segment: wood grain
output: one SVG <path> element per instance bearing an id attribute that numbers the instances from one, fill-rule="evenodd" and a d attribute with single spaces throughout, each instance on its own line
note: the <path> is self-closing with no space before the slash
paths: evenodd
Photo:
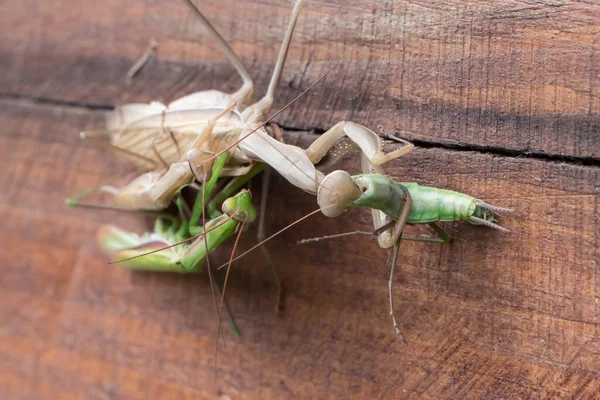
<path id="1" fill-rule="evenodd" d="M 307 1 L 300 19 L 275 107 L 283 106 L 336 62 L 342 62 L 326 81 L 278 120 L 287 127 L 324 130 L 340 120 L 349 119 L 413 139 L 446 144 L 597 159 L 599 155 L 600 99 L 598 37 L 600 30 L 600 8 L 592 2 L 503 0 L 499 1 L 345 1 Z M 182 3 L 166 1 L 135 1 L 108 0 L 93 5 L 75 0 L 33 1 L 6 0 L 0 6 L 5 22 L 0 27 L 0 92 L 6 96 L 24 96 L 102 106 L 131 101 L 172 100 L 193 90 L 220 88 L 234 91 L 240 80 Z M 235 49 L 256 79 L 259 94 L 263 93 L 290 13 L 290 2 L 278 0 L 208 0 L 202 2 L 202 8 Z M 123 85 L 126 71 L 142 53 L 152 36 L 158 40 L 158 58 L 147 66 L 131 88 Z"/>
<path id="2" fill-rule="evenodd" d="M 340 68 L 278 120 L 287 127 L 286 141 L 305 147 L 317 136 L 303 130 L 321 130 L 344 118 L 417 140 L 416 151 L 385 167 L 395 179 L 461 191 L 517 212 L 501 218 L 510 235 L 460 223 L 444 225 L 456 240 L 448 246 L 403 242 L 395 287 L 396 314 L 410 346 L 406 348 L 395 336 L 388 313 L 387 289 L 389 254 L 362 236 L 296 246 L 298 239 L 370 227 L 370 213 L 353 209 L 336 220 L 314 215 L 266 244 L 281 274 L 285 290 L 284 314 L 274 316 L 275 287 L 260 252 L 251 253 L 234 267 L 227 297 L 243 333 L 239 339 L 226 330 L 227 349 L 220 351 L 216 383 L 213 371 L 216 327 L 208 277 L 133 273 L 109 266 L 95 244 L 95 232 L 104 222 L 143 232 L 152 221 L 138 216 L 65 207 L 64 198 L 131 170 L 108 153 L 80 141 L 77 134 L 81 129 L 101 126 L 104 111 L 118 102 L 168 100 L 205 88 L 236 89 L 239 80 L 181 3 L 162 0 L 127 2 L 27 1 L 6 0 L 0 3 L 0 218 L 3 228 L 0 232 L 0 394 L 6 399 L 400 398 L 450 399 L 593 398 L 600 396 L 599 274 L 600 249 L 599 198 L 600 194 L 598 52 L 599 9 L 593 2 L 455 1 L 307 1 L 302 14 L 276 104 L 281 107 L 338 60 Z M 206 0 L 201 5 L 250 69 L 260 94 L 266 87 L 291 4 L 273 0 Z M 275 176 L 270 195 L 266 230 L 271 234 L 316 208 L 315 199 Z M 153 36 L 159 41 L 159 52 L 128 88 L 124 84 L 125 73 Z M 256 225 L 243 238 L 240 252 L 255 244 Z M 214 257 L 216 263 L 227 260 L 232 244 L 225 244 Z M 357 171 L 355 159 L 348 156 L 339 167 Z M 258 203 L 259 185 L 252 185 Z"/>
<path id="3" fill-rule="evenodd" d="M 511 235 L 463 224 L 448 225 L 455 242 L 449 246 L 405 243 L 395 293 L 398 316 L 410 344 L 406 349 L 395 336 L 387 312 L 388 255 L 374 243 L 359 237 L 298 246 L 294 242 L 306 237 L 369 227 L 369 212 L 356 209 L 335 220 L 316 216 L 281 235 L 267 245 L 281 272 L 286 292 L 284 315 L 273 315 L 274 287 L 260 254 L 251 254 L 235 267 L 228 297 L 243 332 L 241 339 L 227 333 L 227 350 L 220 352 L 217 386 L 213 382 L 213 357 L 216 327 L 207 278 L 127 272 L 108 265 L 95 246 L 94 231 L 105 221 L 138 230 L 148 229 L 142 218 L 110 213 L 66 208 L 64 197 L 100 182 L 122 168 L 105 164 L 107 154 L 75 139 L 77 130 L 98 123 L 100 113 L 4 101 L 2 105 L 2 187 L 3 246 L 0 303 L 1 389 L 12 398 L 58 397 L 63 398 L 212 398 L 224 393 L 235 398 L 329 397 L 522 398 L 591 397 L 600 383 L 598 328 L 598 187 L 600 183 L 599 168 L 437 149 L 419 149 L 387 169 L 396 178 L 463 191 L 498 205 L 515 207 L 518 211 L 501 222 L 512 231 Z M 271 192 L 267 230 L 272 233 L 314 208 L 314 198 L 295 189 Z M 288 138 L 305 147 L 315 136 L 296 133 Z M 224 261 L 232 247 L 225 245 L 214 259 Z M 254 242 L 252 230 L 241 244 L 244 250 Z M 356 169 L 355 161 L 347 159 L 342 167 Z M 289 187 L 279 177 L 273 187 Z"/>

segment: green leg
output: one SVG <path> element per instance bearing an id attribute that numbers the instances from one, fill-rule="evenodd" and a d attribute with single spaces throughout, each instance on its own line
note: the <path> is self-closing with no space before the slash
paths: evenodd
<path id="1" fill-rule="evenodd" d="M 419 242 L 434 243 L 448 244 L 452 241 L 452 237 L 434 222 L 427 223 L 440 237 L 440 239 L 423 238 L 409 237 L 402 236 L 401 240 L 415 241 Z"/>
<path id="2" fill-rule="evenodd" d="M 265 167 L 265 163 L 258 163 L 245 175 L 236 177 L 231 180 L 208 204 L 207 209 L 210 218 L 215 218 L 219 213 L 216 208 L 217 204 L 221 203 L 234 194 L 245 184 L 252 178 L 262 171 Z"/>
<path id="3" fill-rule="evenodd" d="M 203 182 L 201 190 L 198 194 L 195 201 L 192 212 L 192 216 L 190 219 L 190 233 L 194 235 L 200 232 L 197 225 L 200 218 L 201 218 L 203 211 L 203 197 L 205 199 L 210 198 L 214 189 L 216 183 L 227 160 L 228 153 L 223 153 L 214 161 L 212 168 L 212 175 L 208 182 Z"/>

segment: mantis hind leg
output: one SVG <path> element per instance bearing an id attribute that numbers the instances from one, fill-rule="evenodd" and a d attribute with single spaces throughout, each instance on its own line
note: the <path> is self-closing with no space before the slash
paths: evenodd
<path id="1" fill-rule="evenodd" d="M 292 37 L 302 4 L 304 0 L 296 0 L 290 18 L 284 39 L 283 39 L 274 69 L 266 93 L 261 99 L 244 110 L 244 115 L 248 116 L 255 115 L 266 115 L 269 111 L 272 105 L 276 89 L 280 81 L 283 68 L 285 63 Z"/>
<path id="2" fill-rule="evenodd" d="M 81 191 L 66 199 L 65 203 L 69 206 L 75 207 L 96 208 L 115 210 L 122 211 L 134 211 L 132 210 L 100 204 L 83 202 L 79 200 L 87 196 L 92 193 L 100 191 L 101 192 L 105 192 L 115 194 L 119 189 L 115 187 L 108 185 L 104 184 L 100 184 L 88 189 Z"/>
<path id="3" fill-rule="evenodd" d="M 221 50 L 225 55 L 243 81 L 242 87 L 235 93 L 231 96 L 234 102 L 239 102 L 243 104 L 247 104 L 251 98 L 254 90 L 254 84 L 249 74 L 238 57 L 226 41 L 214 27 L 210 22 L 194 4 L 191 0 L 184 0 L 184 2 L 192 11 L 202 24 L 210 33 L 216 41 Z"/>
<path id="4" fill-rule="evenodd" d="M 399 336 L 406 346 L 409 346 L 401 331 L 395 317 L 393 301 L 393 296 L 392 289 L 393 287 L 394 273 L 398 258 L 400 245 L 401 241 L 399 239 L 394 247 L 389 279 L 388 284 L 389 303 L 390 309 L 389 314 L 392 318 L 393 324 L 397 335 Z"/>

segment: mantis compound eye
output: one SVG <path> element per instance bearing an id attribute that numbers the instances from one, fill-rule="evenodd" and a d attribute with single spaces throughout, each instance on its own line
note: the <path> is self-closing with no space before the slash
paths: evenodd
<path id="1" fill-rule="evenodd" d="M 337 170 L 327 175 L 322 181 L 317 193 L 317 201 L 322 211 L 325 216 L 333 218 L 342 214 L 349 205 L 362 196 L 362 192 L 349 173 L 341 170 Z"/>

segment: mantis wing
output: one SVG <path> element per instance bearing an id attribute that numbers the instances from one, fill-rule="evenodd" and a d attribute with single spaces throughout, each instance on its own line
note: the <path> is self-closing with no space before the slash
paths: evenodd
<path id="1" fill-rule="evenodd" d="M 127 121 L 151 111 L 154 113 L 125 124 L 115 122 L 114 112 L 107 123 L 107 130 L 88 131 L 81 134 L 85 138 L 102 137 L 107 138 L 110 142 L 110 146 L 118 150 L 141 171 L 148 171 L 153 169 L 158 165 L 169 165 L 181 161 L 183 156 L 194 146 L 198 137 L 213 119 L 224 111 L 219 108 L 211 108 L 192 110 L 168 111 L 155 113 L 160 107 L 158 102 L 147 105 L 143 104 L 130 104 L 119 108 L 125 115 L 123 121 Z M 220 117 L 216 123 L 211 136 L 226 135 L 242 123 L 242 116 L 234 110 Z M 118 130 L 114 126 L 121 126 Z"/>
<path id="2" fill-rule="evenodd" d="M 135 103 L 122 105 L 118 107 L 113 111 L 107 114 L 106 119 L 106 128 L 109 130 L 121 130 L 133 123 L 144 118 L 161 113 L 166 110 L 166 106 L 159 102 L 154 101 L 148 104 Z"/>

